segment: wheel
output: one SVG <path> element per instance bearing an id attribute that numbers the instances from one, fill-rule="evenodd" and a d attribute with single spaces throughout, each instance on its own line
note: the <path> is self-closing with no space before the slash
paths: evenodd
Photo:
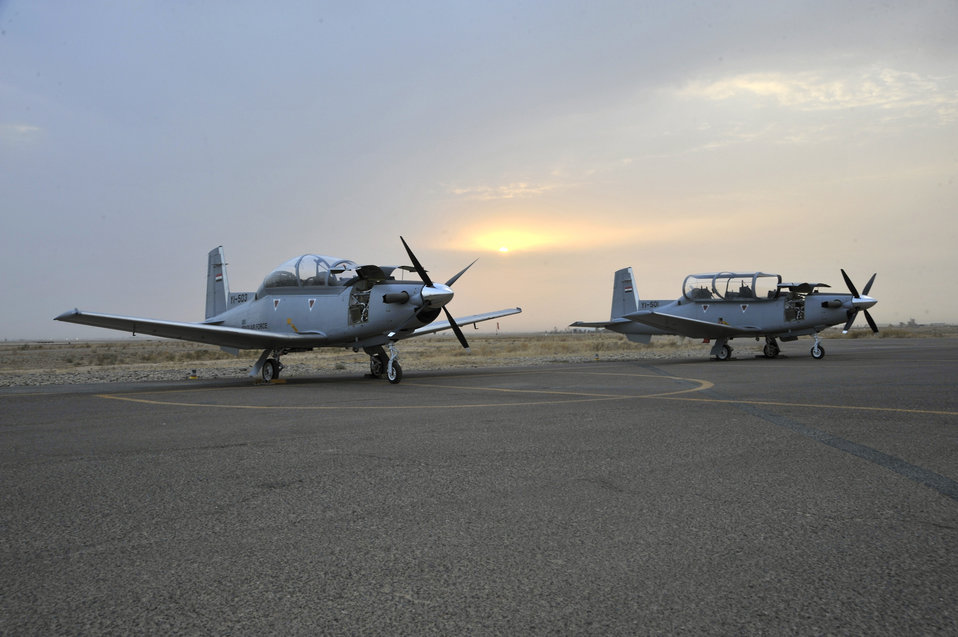
<path id="1" fill-rule="evenodd" d="M 376 378 L 381 378 L 385 375 L 388 359 L 385 354 L 379 353 L 374 355 L 370 356 L 370 375 Z"/>
<path id="2" fill-rule="evenodd" d="M 825 349 L 820 345 L 816 344 L 811 348 L 810 352 L 812 357 L 817 360 L 824 358 L 825 354 Z"/>
<path id="3" fill-rule="evenodd" d="M 720 361 L 726 361 L 730 359 L 732 351 L 731 347 L 726 344 L 721 347 L 718 351 L 716 355 L 716 359 Z"/>
<path id="4" fill-rule="evenodd" d="M 779 347 L 775 345 L 770 344 L 766 344 L 763 350 L 765 358 L 775 358 L 779 355 L 780 351 Z"/>
<path id="5" fill-rule="evenodd" d="M 269 382 L 279 377 L 279 367 L 277 361 L 273 359 L 267 359 L 264 364 L 262 370 L 262 377 L 265 382 Z"/>
<path id="6" fill-rule="evenodd" d="M 398 361 L 394 361 L 391 366 L 387 365 L 387 369 L 386 374 L 388 381 L 392 384 L 396 384 L 400 382 L 402 378 L 402 369 Z"/>

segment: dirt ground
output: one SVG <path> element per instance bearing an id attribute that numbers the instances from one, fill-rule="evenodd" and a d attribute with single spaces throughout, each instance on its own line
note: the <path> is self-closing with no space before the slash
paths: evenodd
<path id="1" fill-rule="evenodd" d="M 117 382 L 149 380 L 175 380 L 193 377 L 207 378 L 240 377 L 246 374 L 259 356 L 259 351 L 243 351 L 237 358 L 210 345 L 143 337 L 131 337 L 117 340 L 39 342 L 5 341 L 0 344 L 0 386 Z M 400 359 L 405 369 L 429 369 L 500 366 L 520 366 L 592 360 L 617 360 L 698 357 L 707 356 L 707 349 L 699 340 L 680 337 L 654 337 L 650 345 L 633 344 L 620 335 L 604 332 L 484 335 L 471 335 L 466 331 L 471 348 L 463 351 L 452 335 L 432 335 L 399 342 Z M 361 352 L 355 353 L 350 349 L 326 348 L 284 356 L 284 377 L 335 373 L 362 375 L 368 371 L 368 357 Z M 822 333 L 827 338 L 937 337 L 958 335 L 958 326 L 884 329 L 877 337 L 866 330 L 855 330 L 845 337 L 835 328 Z M 762 347 L 748 339 L 737 339 L 736 348 Z"/>

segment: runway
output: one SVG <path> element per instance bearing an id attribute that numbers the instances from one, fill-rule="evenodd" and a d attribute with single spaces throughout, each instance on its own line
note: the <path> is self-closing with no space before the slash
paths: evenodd
<path id="1" fill-rule="evenodd" d="M 810 359 L 807 341 L 786 345 L 781 359 L 691 360 L 602 361 L 524 368 L 424 371 L 406 368 L 402 384 L 330 375 L 255 386 L 247 379 L 0 390 L 0 463 L 3 481 L 0 634 L 129 633 L 334 634 L 920 634 L 958 633 L 958 339 L 870 339 L 829 341 L 824 361 Z"/>

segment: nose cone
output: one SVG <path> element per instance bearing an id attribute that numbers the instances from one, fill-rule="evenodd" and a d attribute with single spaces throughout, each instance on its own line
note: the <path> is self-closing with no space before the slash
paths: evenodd
<path id="1" fill-rule="evenodd" d="M 442 307 L 451 301 L 454 295 L 453 291 L 449 286 L 442 284 L 434 284 L 431 286 L 424 286 L 421 293 L 424 305 L 432 307 Z"/>
<path id="2" fill-rule="evenodd" d="M 872 307 L 877 304 L 877 300 L 869 296 L 862 296 L 853 299 L 852 303 L 853 307 L 859 310 L 866 310 Z"/>

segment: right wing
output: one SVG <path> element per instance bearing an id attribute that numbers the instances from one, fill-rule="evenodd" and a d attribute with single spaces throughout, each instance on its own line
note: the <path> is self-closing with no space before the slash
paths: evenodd
<path id="1" fill-rule="evenodd" d="M 491 312 L 459 318 L 455 319 L 458 326 L 472 325 L 480 322 L 520 313 L 521 313 L 521 308 L 517 307 Z M 449 321 L 441 321 L 418 328 L 408 335 L 403 338 L 428 334 L 451 328 Z"/>
<path id="2" fill-rule="evenodd" d="M 86 312 L 75 309 L 56 316 L 55 320 L 129 332 L 182 340 L 205 343 L 237 349 L 260 349 L 280 347 L 310 347 L 322 345 L 326 340 L 325 334 L 318 332 L 303 334 L 285 334 L 199 323 L 190 323 Z"/>

